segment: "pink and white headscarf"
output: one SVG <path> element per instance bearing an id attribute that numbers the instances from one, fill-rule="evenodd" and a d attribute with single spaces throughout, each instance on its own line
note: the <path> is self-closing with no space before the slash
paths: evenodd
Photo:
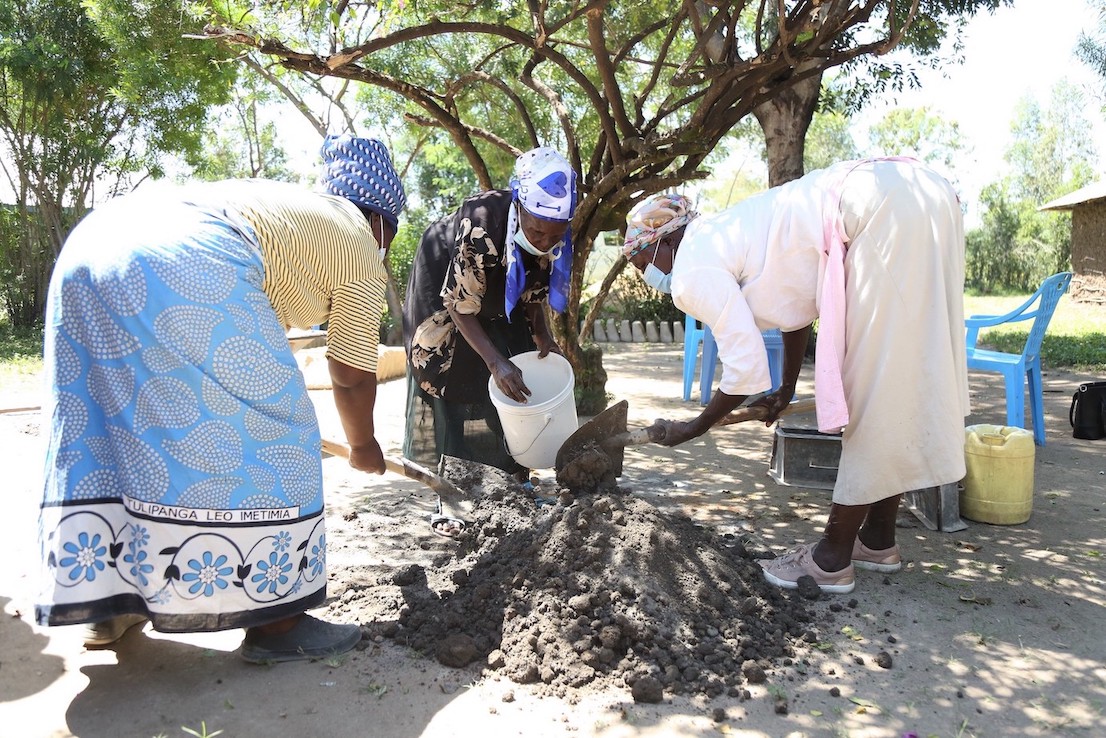
<path id="1" fill-rule="evenodd" d="M 628 224 L 623 246 L 623 254 L 628 259 L 665 236 L 684 226 L 700 214 L 693 209 L 693 203 L 688 197 L 675 193 L 660 193 L 647 198 L 632 209 L 627 217 Z"/>

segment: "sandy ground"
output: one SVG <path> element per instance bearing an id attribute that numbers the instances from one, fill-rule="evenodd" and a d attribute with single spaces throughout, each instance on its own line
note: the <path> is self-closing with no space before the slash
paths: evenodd
<path id="1" fill-rule="evenodd" d="M 5 513 L 0 522 L 6 565 L 0 568 L 0 659 L 0 734 L 24 736 L 177 736 L 219 732 L 223 736 L 605 736 L 835 736 L 872 737 L 1097 735 L 1106 703 L 1106 584 L 1102 558 L 1106 551 L 1106 444 L 1070 439 L 1067 412 L 1072 390 L 1089 376 L 1051 371 L 1045 376 L 1048 446 L 1036 449 L 1033 514 L 1025 525 L 997 526 L 964 520 L 968 528 L 955 532 L 933 531 L 904 509 L 898 535 L 907 566 L 894 576 L 860 571 L 854 594 L 820 599 L 814 606 L 833 624 L 814 647 L 738 697 L 666 696 L 661 704 L 636 704 L 627 688 L 582 688 L 559 698 L 472 665 L 459 670 L 442 666 L 433 657 L 379 638 L 347 656 L 323 662 L 251 666 L 236 657 L 242 631 L 184 636 L 133 630 L 113 649 L 85 650 L 77 627 L 45 629 L 33 624 L 36 514 L 40 473 L 39 417 L 32 411 L 0 414 L 0 448 L 5 468 Z M 724 534 L 738 533 L 776 552 L 813 538 L 825 522 L 829 492 L 777 484 L 767 475 L 773 430 L 747 424 L 721 429 L 677 449 L 644 446 L 628 449 L 622 485 L 634 495 Z M 422 484 L 393 476 L 372 477 L 352 472 L 340 458 L 324 460 L 331 552 L 330 602 L 317 614 L 354 623 L 357 573 L 414 563 L 430 568 L 456 544 L 431 534 L 426 521 L 434 499 Z M 630 403 L 630 427 L 645 425 L 657 417 L 688 417 L 697 406 L 681 402 L 681 350 L 637 345 L 608 347 L 609 393 Z M 402 437 L 404 388 L 402 380 L 382 383 L 376 416 L 384 452 L 397 455 Z M 998 376 L 972 374 L 973 423 L 1004 423 L 1003 394 Z M 328 391 L 313 392 L 325 434 L 340 433 Z M 38 404 L 34 393 L 11 385 L 0 392 L 0 405 L 10 408 Z"/>

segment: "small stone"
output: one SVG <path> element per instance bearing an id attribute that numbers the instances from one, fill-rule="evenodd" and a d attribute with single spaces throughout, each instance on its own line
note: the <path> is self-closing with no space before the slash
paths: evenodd
<path id="1" fill-rule="evenodd" d="M 893 664 L 892 656 L 884 651 L 880 651 L 875 658 L 875 663 L 882 668 L 887 669 L 891 669 Z"/>

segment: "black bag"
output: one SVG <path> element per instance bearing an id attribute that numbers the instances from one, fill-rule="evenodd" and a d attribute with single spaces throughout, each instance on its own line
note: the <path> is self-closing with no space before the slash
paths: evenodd
<path id="1" fill-rule="evenodd" d="M 1069 413 L 1069 420 L 1073 429 L 1073 437 L 1077 439 L 1096 440 L 1106 438 L 1106 381 L 1082 383 L 1074 394 Z"/>

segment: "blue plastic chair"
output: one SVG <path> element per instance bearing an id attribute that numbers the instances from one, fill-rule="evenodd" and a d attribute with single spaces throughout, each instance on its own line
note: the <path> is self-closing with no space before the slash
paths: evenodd
<path id="1" fill-rule="evenodd" d="M 700 323 L 690 316 L 685 316 L 683 377 L 684 381 L 683 401 L 690 401 L 700 344 L 702 344 L 702 360 L 699 373 L 700 381 L 700 403 L 705 406 L 710 399 L 717 360 L 717 345 L 709 326 Z M 768 356 L 772 390 L 778 389 L 782 382 L 783 347 L 781 331 L 774 329 L 762 332 Z"/>
<path id="2" fill-rule="evenodd" d="M 966 319 L 967 364 L 969 369 L 1000 372 L 1004 377 L 1008 426 L 1025 428 L 1025 388 L 1027 382 L 1031 406 L 1032 428 L 1035 444 L 1043 447 L 1045 443 L 1043 397 L 1040 357 L 1040 350 L 1046 330 L 1061 296 L 1067 291 L 1072 277 L 1070 271 L 1051 275 L 1027 301 L 1012 311 L 1003 315 L 974 315 Z M 976 348 L 979 329 L 1024 320 L 1033 320 L 1025 346 L 1020 355 Z"/>

